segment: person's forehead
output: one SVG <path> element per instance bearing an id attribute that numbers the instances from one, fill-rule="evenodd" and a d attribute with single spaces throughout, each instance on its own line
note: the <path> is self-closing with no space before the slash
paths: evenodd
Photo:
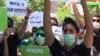
<path id="1" fill-rule="evenodd" d="M 52 23 L 56 23 L 56 21 L 52 19 L 51 20 Z"/>
<path id="2" fill-rule="evenodd" d="M 100 20 L 100 17 L 93 17 L 93 19 L 97 19 Z"/>
<path id="3" fill-rule="evenodd" d="M 71 29 L 75 30 L 74 26 L 71 24 L 66 24 L 64 27 L 64 29 Z"/>

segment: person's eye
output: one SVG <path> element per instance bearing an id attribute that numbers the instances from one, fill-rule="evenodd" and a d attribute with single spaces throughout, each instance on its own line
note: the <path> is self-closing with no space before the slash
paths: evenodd
<path id="1" fill-rule="evenodd" d="M 74 33 L 74 29 L 73 31 L 71 28 L 70 33 Z"/>
<path id="2" fill-rule="evenodd" d="M 100 20 L 97 20 L 98 24 L 100 21 Z"/>

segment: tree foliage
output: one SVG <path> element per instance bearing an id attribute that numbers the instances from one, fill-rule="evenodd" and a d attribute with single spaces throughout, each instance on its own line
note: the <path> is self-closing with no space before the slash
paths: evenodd
<path id="1" fill-rule="evenodd" d="M 67 9 L 65 9 L 63 8 L 65 4 L 64 2 L 59 2 L 58 4 L 58 8 L 57 13 L 58 21 L 61 22 L 63 21 L 65 17 L 70 17 L 71 15 L 71 11 L 70 13 L 71 10 L 69 6 Z"/>
<path id="2" fill-rule="evenodd" d="M 44 0 L 29 0 L 28 5 L 30 8 L 31 6 L 33 10 L 36 11 L 43 11 L 44 7 Z"/>
<path id="3" fill-rule="evenodd" d="M 3 6 L 5 6 L 5 0 L 0 0 L 0 4 L 1 8 Z"/>

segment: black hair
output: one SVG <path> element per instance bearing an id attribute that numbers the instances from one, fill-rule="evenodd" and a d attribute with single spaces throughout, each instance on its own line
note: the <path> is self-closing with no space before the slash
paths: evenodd
<path id="1" fill-rule="evenodd" d="M 100 19 L 100 13 L 96 13 L 92 16 L 95 17 L 99 17 Z"/>
<path id="2" fill-rule="evenodd" d="M 62 30 L 66 24 L 72 24 L 74 27 L 77 33 L 79 33 L 79 28 L 76 22 L 70 17 L 65 17 L 63 24 Z"/>
<path id="3" fill-rule="evenodd" d="M 51 17 L 51 20 L 54 20 L 56 22 L 56 26 L 58 26 L 58 22 L 56 17 Z"/>
<path id="4" fill-rule="evenodd" d="M 9 28 L 13 27 L 14 23 L 12 18 L 10 17 L 9 16 L 7 21 L 8 23 L 7 27 L 8 25 L 8 29 Z"/>
<path id="5" fill-rule="evenodd" d="M 34 27 L 33 26 L 31 35 L 33 35 L 33 32 L 37 34 L 36 35 L 42 34 L 40 35 L 44 36 L 45 32 L 44 33 L 44 28 L 42 27 L 36 28 L 38 27 Z"/>

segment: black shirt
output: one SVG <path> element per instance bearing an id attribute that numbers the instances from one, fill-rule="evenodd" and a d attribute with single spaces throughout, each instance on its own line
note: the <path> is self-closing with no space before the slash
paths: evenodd
<path id="1" fill-rule="evenodd" d="M 18 34 L 15 34 L 8 37 L 8 46 L 9 52 L 9 56 L 17 56 L 17 49 L 19 42 L 20 44 L 20 39 L 19 41 L 18 37 L 19 39 Z"/>
<path id="2" fill-rule="evenodd" d="M 99 54 L 100 51 L 100 35 L 96 35 L 98 36 L 94 36 L 93 46 L 94 46 Z"/>
<path id="3" fill-rule="evenodd" d="M 55 38 L 53 45 L 50 47 L 49 47 L 52 54 L 52 56 L 90 56 L 90 54 L 91 48 L 87 48 L 83 45 L 78 45 L 73 49 L 69 52 L 65 50 L 63 46 L 62 47 L 56 39 Z"/>
<path id="4" fill-rule="evenodd" d="M 0 45 L 0 56 L 3 56 L 3 47 L 1 42 Z"/>

